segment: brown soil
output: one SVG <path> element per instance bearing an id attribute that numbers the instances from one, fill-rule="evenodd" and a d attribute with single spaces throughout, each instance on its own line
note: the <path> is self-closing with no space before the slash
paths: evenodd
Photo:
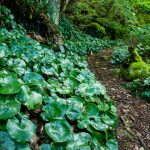
<path id="1" fill-rule="evenodd" d="M 119 122 L 118 127 L 116 130 L 116 136 L 118 140 L 119 144 L 119 150 L 150 150 L 150 103 L 143 99 L 138 97 L 133 97 L 131 92 L 129 90 L 125 90 L 122 86 L 122 85 L 127 82 L 123 80 L 123 78 L 115 76 L 114 74 L 115 66 L 112 65 L 110 60 L 112 53 L 112 51 L 113 50 L 109 49 L 102 52 L 94 54 L 90 54 L 88 57 L 88 62 L 90 70 L 95 74 L 97 78 L 106 88 L 110 96 L 114 99 L 116 106 L 118 110 Z"/>

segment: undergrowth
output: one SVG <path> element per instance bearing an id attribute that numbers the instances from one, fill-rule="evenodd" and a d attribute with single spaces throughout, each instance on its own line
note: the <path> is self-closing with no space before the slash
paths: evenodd
<path id="1" fill-rule="evenodd" d="M 67 18 L 63 17 L 62 18 L 60 22 L 59 27 L 59 28 L 62 33 L 64 37 L 65 46 L 67 50 L 84 55 L 91 51 L 94 52 L 98 52 L 104 49 L 112 47 L 121 42 L 119 41 L 104 40 L 99 38 L 95 38 L 79 30 L 76 25 L 72 24 Z"/>
<path id="2" fill-rule="evenodd" d="M 78 47 L 75 51 L 73 46 L 69 44 L 78 34 L 82 40 L 84 34 L 76 31 L 72 31 L 74 34 L 67 33 L 63 36 L 67 37 L 65 51 L 56 53 L 48 47 L 26 36 L 25 30 L 20 26 L 16 24 L 9 10 L 5 7 L 1 6 L 0 9 L 3 9 L 2 19 L 2 25 L 0 29 L 0 99 L 0 149 L 19 150 L 42 149 L 40 150 L 62 149 L 73 150 L 71 149 L 82 150 L 88 150 L 92 149 L 99 150 L 117 150 L 118 148 L 117 142 L 115 139 L 114 130 L 117 125 L 117 111 L 111 99 L 107 94 L 105 87 L 100 82 L 96 81 L 94 74 L 87 69 L 86 57 L 80 56 L 73 52 L 78 52 Z M 80 50 L 83 46 L 83 52 L 87 51 L 88 46 L 81 45 Z M 92 37 L 88 37 L 89 41 Z M 88 42 L 83 44 L 88 44 Z"/>
<path id="3" fill-rule="evenodd" d="M 128 89 L 132 92 L 134 96 L 140 96 L 144 98 L 149 101 L 150 100 L 150 96 L 149 75 L 150 74 L 149 69 L 149 63 L 150 65 L 149 58 L 149 50 L 150 50 L 148 45 L 139 44 L 136 49 L 136 52 L 140 58 L 141 62 L 135 61 L 139 59 L 139 58 L 134 60 L 131 55 L 131 54 L 128 49 L 128 46 L 125 45 L 125 46 L 116 47 L 114 50 L 112 58 L 112 63 L 116 65 L 116 67 L 118 67 L 120 71 L 119 70 L 119 75 L 123 76 L 124 77 L 129 80 L 128 82 L 124 87 Z M 142 61 L 140 55 L 143 56 L 143 60 Z"/>
<path id="4" fill-rule="evenodd" d="M 125 85 L 124 84 L 125 88 L 126 88 L 131 90 L 134 96 L 135 95 L 136 96 L 137 95 L 142 97 L 149 101 L 150 101 L 150 77 L 147 78 L 143 80 L 138 79 L 128 83 Z"/>

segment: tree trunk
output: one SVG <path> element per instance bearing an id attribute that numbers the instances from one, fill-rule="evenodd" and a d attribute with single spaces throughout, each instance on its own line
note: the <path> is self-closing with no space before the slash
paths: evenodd
<path id="1" fill-rule="evenodd" d="M 47 7 L 47 11 L 50 18 L 55 25 L 58 25 L 59 23 L 60 12 L 60 8 L 61 0 L 49 0 L 48 6 Z"/>
<path id="2" fill-rule="evenodd" d="M 71 2 L 68 0 L 48 0 L 46 4 L 42 5 L 42 0 L 41 3 L 34 0 L 36 2 L 30 5 L 30 0 L 8 0 L 4 0 L 2 4 L 6 5 L 6 6 L 12 10 L 19 20 L 21 19 L 23 20 L 25 19 L 29 24 L 31 21 L 32 25 L 33 26 L 39 24 L 44 32 L 44 35 L 43 33 L 41 34 L 40 31 L 38 31 L 40 35 L 41 35 L 48 40 L 53 41 L 57 48 L 58 47 L 59 47 L 64 44 L 63 43 L 62 37 L 60 32 L 57 27 L 57 26 L 59 23 L 60 16 L 60 12 L 64 11 L 66 9 L 68 2 Z M 39 23 L 40 21 L 40 25 Z"/>
<path id="3" fill-rule="evenodd" d="M 61 12 L 64 12 L 65 11 L 67 6 L 69 2 L 69 0 L 64 0 L 62 6 Z"/>

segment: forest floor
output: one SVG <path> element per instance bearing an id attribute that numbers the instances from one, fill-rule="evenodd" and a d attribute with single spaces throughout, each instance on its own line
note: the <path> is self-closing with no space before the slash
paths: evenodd
<path id="1" fill-rule="evenodd" d="M 138 97 L 133 97 L 131 92 L 128 90 L 126 90 L 121 86 L 127 82 L 123 80 L 123 78 L 116 76 L 114 72 L 115 68 L 115 66 L 111 64 L 112 49 L 107 49 L 107 50 L 94 54 L 90 54 L 88 57 L 88 62 L 90 70 L 94 73 L 97 79 L 98 80 L 105 86 L 108 92 L 108 93 L 114 101 L 116 105 L 118 111 L 119 121 L 118 127 L 116 130 L 116 136 L 118 140 L 119 144 L 119 150 L 150 150 L 150 103 L 143 99 Z"/>

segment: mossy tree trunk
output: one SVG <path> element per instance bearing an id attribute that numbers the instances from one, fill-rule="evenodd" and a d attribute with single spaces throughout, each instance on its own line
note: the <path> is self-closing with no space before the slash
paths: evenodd
<path id="1" fill-rule="evenodd" d="M 49 2 L 47 8 L 47 9 L 49 16 L 54 24 L 57 25 L 59 24 L 60 10 L 61 0 L 49 0 Z"/>
<path id="2" fill-rule="evenodd" d="M 70 0 L 64 0 L 62 4 L 62 7 L 61 12 L 64 12 L 65 11 L 68 4 Z"/>

